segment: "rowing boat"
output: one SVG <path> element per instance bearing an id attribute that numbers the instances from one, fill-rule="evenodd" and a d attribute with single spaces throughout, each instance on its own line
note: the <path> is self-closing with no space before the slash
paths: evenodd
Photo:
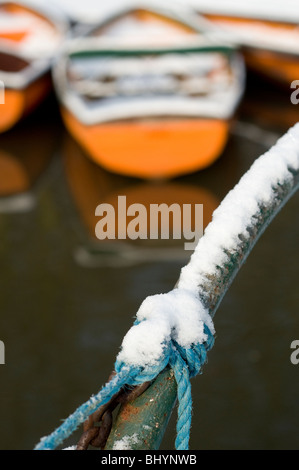
<path id="1" fill-rule="evenodd" d="M 109 171 L 145 179 L 170 178 L 205 168 L 219 158 L 227 142 L 231 121 L 244 91 L 244 74 L 243 59 L 234 47 L 229 44 L 219 44 L 208 31 L 200 31 L 192 16 L 179 17 L 172 11 L 142 7 L 142 9 L 132 8 L 119 11 L 95 26 L 85 35 L 69 41 L 53 67 L 54 84 L 61 107 L 62 116 L 67 128 L 94 161 Z"/>
<path id="2" fill-rule="evenodd" d="M 238 2 L 230 0 L 186 0 L 195 9 L 200 17 L 204 16 L 218 31 L 223 33 L 225 38 L 241 48 L 248 68 L 271 80 L 289 87 L 291 82 L 299 77 L 299 51 L 298 47 L 299 35 L 298 23 L 299 25 L 298 3 L 293 0 L 282 1 L 254 0 L 247 2 Z"/>
<path id="3" fill-rule="evenodd" d="M 0 109 L 0 132 L 6 131 L 12 127 L 22 118 L 34 109 L 45 97 L 52 87 L 50 70 L 53 58 L 61 46 L 68 32 L 67 23 L 62 15 L 54 13 L 48 8 L 42 9 L 17 2 L 0 2 L 0 86 L 1 90 Z"/>

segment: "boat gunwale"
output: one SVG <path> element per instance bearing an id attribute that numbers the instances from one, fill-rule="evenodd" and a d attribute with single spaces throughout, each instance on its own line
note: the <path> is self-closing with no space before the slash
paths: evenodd
<path id="1" fill-rule="evenodd" d="M 266 22 L 279 22 L 287 24 L 294 25 L 299 24 L 299 16 L 289 16 L 286 12 L 285 8 L 283 8 L 279 11 L 273 9 L 273 5 L 271 5 L 271 10 L 266 12 L 261 8 L 258 13 L 253 10 L 257 7 L 254 5 L 252 5 L 248 8 L 251 8 L 251 12 L 245 12 L 240 9 L 238 11 L 238 4 L 242 3 L 242 7 L 244 6 L 245 2 L 234 2 L 234 9 L 230 8 L 226 6 L 220 1 L 216 6 L 212 7 L 210 1 L 206 2 L 206 6 L 202 4 L 198 5 L 193 1 L 188 0 L 188 6 L 194 11 L 198 14 L 205 16 L 205 15 L 214 16 L 220 16 L 237 19 L 237 18 L 249 20 L 260 20 Z M 246 6 L 250 5 L 250 2 L 246 2 Z"/>
<path id="2" fill-rule="evenodd" d="M 95 125 L 99 123 L 116 122 L 123 121 L 129 118 L 139 118 L 142 116 L 122 116 L 105 119 L 99 119 L 102 113 L 101 109 L 92 116 L 87 104 L 79 94 L 68 89 L 67 70 L 68 63 L 70 56 L 74 57 L 77 53 L 82 54 L 118 54 L 127 55 L 131 54 L 136 55 L 140 54 L 144 52 L 149 53 L 160 51 L 160 54 L 174 52 L 184 52 L 189 49 L 184 46 L 180 48 L 153 48 L 152 45 L 149 49 L 139 48 L 121 47 L 107 48 L 107 43 L 103 42 L 97 37 L 89 37 L 88 35 L 104 26 L 109 24 L 116 19 L 139 10 L 151 12 L 162 16 L 168 19 L 174 19 L 181 24 L 189 26 L 195 33 L 206 32 L 204 40 L 200 39 L 197 43 L 193 45 L 192 52 L 203 52 L 220 51 L 229 56 L 230 66 L 234 80 L 231 86 L 231 90 L 235 89 L 234 98 L 225 111 L 219 114 L 199 110 L 196 112 L 180 112 L 176 114 L 170 112 L 166 113 L 168 117 L 194 118 L 201 119 L 201 118 L 230 119 L 239 103 L 245 87 L 245 66 L 243 58 L 239 53 L 237 48 L 227 41 L 223 44 L 219 45 L 214 35 L 202 30 L 192 16 L 193 21 L 189 22 L 184 18 L 178 18 L 174 12 L 169 13 L 162 9 L 152 8 L 143 8 L 128 7 L 121 10 L 86 30 L 84 35 L 80 38 L 76 37 L 67 42 L 59 55 L 56 59 L 52 71 L 52 75 L 56 93 L 60 102 L 84 125 Z M 161 113 L 160 113 L 150 116 L 159 118 Z M 88 50 L 85 49 L 88 43 Z M 165 108 L 163 112 L 165 116 Z"/>
<path id="3" fill-rule="evenodd" d="M 5 85 L 5 89 L 24 90 L 29 86 L 44 75 L 50 72 L 54 62 L 55 57 L 53 56 L 47 58 L 29 59 L 19 51 L 16 51 L 7 45 L 1 45 L 0 50 L 4 53 L 24 60 L 28 62 L 28 66 L 17 72 L 8 72 L 0 70 L 0 79 Z M 70 35 L 70 26 L 69 21 L 63 13 L 55 14 L 52 8 L 47 3 L 47 7 L 36 5 L 32 2 L 28 1 L 27 3 L 18 0 L 14 1 L 4 0 L 0 0 L 0 7 L 9 4 L 20 6 L 30 11 L 34 14 L 42 16 L 47 21 L 52 24 L 55 29 L 61 37 L 60 46 L 58 46 L 58 50 L 60 50 L 63 44 L 63 38 L 67 39 Z"/>

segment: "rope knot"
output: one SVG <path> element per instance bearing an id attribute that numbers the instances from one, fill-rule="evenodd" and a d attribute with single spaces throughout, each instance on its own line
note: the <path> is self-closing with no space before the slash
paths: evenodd
<path id="1" fill-rule="evenodd" d="M 116 365 L 119 369 L 121 364 L 134 367 L 140 367 L 145 373 L 164 369 L 175 349 L 180 353 L 187 363 L 192 360 L 193 355 L 200 357 L 206 356 L 205 349 L 211 347 L 215 331 L 212 319 L 200 300 L 192 291 L 177 288 L 165 294 L 160 294 L 148 297 L 144 300 L 136 314 L 136 320 L 134 324 L 124 337 L 120 352 L 117 357 Z M 193 364 L 191 368 L 193 376 L 199 367 Z"/>
<path id="2" fill-rule="evenodd" d="M 137 385 L 154 380 L 161 371 L 169 364 L 173 370 L 177 384 L 177 392 L 179 404 L 178 413 L 176 448 L 180 450 L 188 449 L 189 436 L 191 427 L 192 404 L 190 378 L 200 372 L 202 365 L 206 362 L 207 352 L 214 344 L 214 326 L 211 318 L 198 297 L 190 291 L 178 287 L 168 293 L 147 297 L 138 310 L 135 323 L 123 339 L 121 350 L 116 359 L 115 366 L 116 375 L 96 394 L 78 408 L 52 434 L 41 439 L 35 450 L 54 449 L 96 410 L 111 399 L 121 388 L 127 385 Z"/>
<path id="3" fill-rule="evenodd" d="M 169 364 L 173 370 L 177 384 L 177 392 L 179 405 L 178 410 L 176 449 L 181 450 L 188 449 L 192 412 L 192 402 L 190 378 L 200 373 L 203 365 L 207 359 L 207 353 L 212 347 L 214 343 L 214 327 L 211 317 L 199 299 L 193 292 L 178 287 L 168 293 L 147 297 L 141 305 L 137 313 L 135 323 L 124 338 L 121 349 L 116 361 L 115 369 L 118 373 L 131 367 L 130 384 L 137 385 L 145 381 L 151 381 Z"/>
<path id="4" fill-rule="evenodd" d="M 206 324 L 204 326 L 204 332 L 206 336 L 206 340 L 202 343 L 193 344 L 188 348 L 183 348 L 178 343 L 174 344 L 174 354 L 173 359 L 178 353 L 182 359 L 187 366 L 189 371 L 190 378 L 191 378 L 202 372 L 202 366 L 206 363 L 207 359 L 207 354 L 210 349 L 212 349 L 215 340 L 214 335 Z"/>

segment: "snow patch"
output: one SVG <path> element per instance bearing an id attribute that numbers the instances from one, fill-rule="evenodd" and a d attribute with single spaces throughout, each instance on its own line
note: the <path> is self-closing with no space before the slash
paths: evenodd
<path id="1" fill-rule="evenodd" d="M 204 331 L 204 326 L 206 323 L 212 333 L 215 333 L 213 323 L 209 314 L 200 301 L 195 292 L 185 289 L 175 289 L 167 293 L 154 295 L 147 297 L 140 306 L 136 316 L 138 323 L 133 326 L 124 337 L 121 351 L 118 356 L 118 361 L 123 362 L 128 365 L 145 366 L 154 366 L 158 364 L 170 342 L 173 338 L 181 347 L 190 348 L 192 344 L 203 343 L 208 338 Z"/>
<path id="2" fill-rule="evenodd" d="M 139 440 L 138 436 L 135 432 L 132 436 L 124 436 L 122 439 L 115 442 L 112 450 L 131 450 L 131 446 L 135 444 L 138 444 Z"/>

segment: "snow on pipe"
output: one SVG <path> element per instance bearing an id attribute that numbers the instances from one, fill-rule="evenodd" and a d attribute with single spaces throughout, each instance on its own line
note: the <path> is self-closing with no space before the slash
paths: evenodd
<path id="1" fill-rule="evenodd" d="M 227 289 L 259 238 L 273 219 L 299 187 L 299 123 L 297 123 L 269 150 L 255 161 L 252 166 L 235 187 L 227 195 L 220 205 L 214 212 L 212 221 L 207 228 L 204 236 L 200 239 L 188 265 L 182 269 L 178 287 L 196 291 L 209 313 L 213 316 Z"/>
<path id="2" fill-rule="evenodd" d="M 192 343 L 204 341 L 204 333 L 200 326 L 206 322 L 214 332 L 211 322 L 218 306 L 237 273 L 259 238 L 276 215 L 299 187 L 299 123 L 292 128 L 269 150 L 255 161 L 251 168 L 228 194 L 214 213 L 212 221 L 206 229 L 187 265 L 181 270 L 181 274 L 175 289 L 169 293 L 147 297 L 137 313 L 137 320 L 141 320 L 142 331 L 138 330 L 138 325 L 131 328 L 124 339 L 119 358 L 130 363 L 148 361 L 150 356 L 155 363 L 155 349 L 160 355 L 163 333 L 168 337 L 171 333 L 178 343 L 187 347 Z M 140 424 L 129 415 L 131 408 L 124 406 L 120 411 L 110 434 L 106 449 L 112 449 L 115 443 L 123 436 L 140 432 Z M 147 404 L 154 403 L 162 419 L 172 406 L 164 393 L 156 401 L 155 390 L 150 386 L 143 394 L 142 400 L 146 400 Z M 170 369 L 167 377 L 157 378 L 156 382 L 166 385 L 167 393 L 175 397 L 173 390 L 176 386 L 175 381 L 169 382 L 172 373 Z M 142 437 L 149 447 L 155 444 L 150 432 Z M 162 434 L 165 430 L 165 424 L 161 429 Z M 160 416 L 156 415 L 157 422 Z"/>
<path id="3" fill-rule="evenodd" d="M 125 336 L 118 359 L 129 364 L 141 365 L 155 362 L 162 352 L 163 346 L 171 335 L 181 346 L 187 348 L 192 344 L 205 342 L 204 323 L 214 332 L 211 319 L 228 288 L 258 239 L 275 216 L 296 190 L 299 183 L 299 123 L 292 128 L 269 150 L 255 161 L 253 165 L 234 188 L 229 192 L 220 205 L 214 212 L 212 221 L 206 229 L 187 265 L 182 269 L 176 288 L 171 292 L 147 297 L 142 304 L 137 313 L 138 324 L 133 326 Z"/>

